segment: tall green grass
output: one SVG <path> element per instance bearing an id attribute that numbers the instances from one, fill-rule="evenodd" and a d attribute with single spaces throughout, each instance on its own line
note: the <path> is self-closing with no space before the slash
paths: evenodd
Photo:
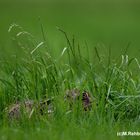
<path id="1" fill-rule="evenodd" d="M 80 139 L 78 140 L 87 139 L 104 139 L 119 139 L 116 135 L 118 131 L 138 131 L 139 127 L 140 103 L 139 105 L 140 91 L 140 66 L 138 60 L 135 58 L 130 58 L 127 54 L 127 49 L 119 58 L 113 59 L 111 53 L 111 49 L 107 50 L 108 54 L 101 54 L 97 46 L 93 50 L 89 48 L 87 42 L 82 46 L 76 41 L 74 36 L 70 38 L 67 33 L 58 27 L 58 32 L 64 35 L 66 42 L 66 46 L 62 51 L 58 58 L 55 58 L 51 53 L 51 46 L 47 46 L 47 39 L 42 25 L 41 24 L 42 38 L 41 42 L 37 42 L 34 36 L 26 31 L 18 25 L 12 24 L 8 30 L 11 37 L 13 50 L 12 55 L 8 56 L 2 57 L 0 61 L 0 129 L 0 139 L 63 139 Z M 5 108 L 14 103 L 30 99 L 37 101 L 44 99 L 44 97 L 54 97 L 55 112 L 49 117 L 46 115 L 33 114 L 35 115 L 29 120 L 25 115 L 19 120 L 9 121 L 6 116 Z M 90 92 L 92 97 L 96 99 L 91 111 L 86 112 L 76 106 L 74 108 L 72 112 L 68 113 L 69 107 L 68 103 L 64 101 L 64 98 L 66 90 L 77 88 L 81 91 L 85 90 Z"/>

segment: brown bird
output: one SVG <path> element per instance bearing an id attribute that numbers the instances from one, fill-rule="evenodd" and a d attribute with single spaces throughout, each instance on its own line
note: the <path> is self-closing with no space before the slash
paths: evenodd
<path id="1" fill-rule="evenodd" d="M 82 92 L 82 95 L 81 92 L 77 89 L 71 89 L 73 90 L 68 90 L 66 91 L 65 100 L 67 100 L 70 106 L 70 110 L 75 102 L 76 104 L 76 101 L 81 101 L 82 103 L 83 108 L 85 111 L 90 110 L 91 110 L 92 106 L 92 103 L 93 101 L 91 97 L 89 92 L 86 91 Z"/>
<path id="2" fill-rule="evenodd" d="M 92 106 L 92 100 L 90 94 L 88 92 L 84 91 L 82 94 L 82 101 L 83 107 L 85 111 L 91 110 Z"/>
<path id="3" fill-rule="evenodd" d="M 54 110 L 53 103 L 52 105 L 53 98 L 45 100 L 44 101 L 36 102 L 33 100 L 27 100 L 22 102 L 18 102 L 7 107 L 5 110 L 7 114 L 9 120 L 13 120 L 13 119 L 17 120 L 21 118 L 22 116 L 22 114 L 23 112 L 25 116 L 26 114 L 28 118 L 32 118 L 31 117 L 34 112 L 34 110 L 37 110 L 39 113 L 40 114 L 42 115 L 46 113 L 45 111 L 47 111 L 48 114 L 53 113 L 53 108 Z"/>

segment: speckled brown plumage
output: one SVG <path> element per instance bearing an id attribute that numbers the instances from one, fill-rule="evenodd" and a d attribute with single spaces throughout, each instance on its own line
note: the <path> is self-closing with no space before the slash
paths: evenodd
<path id="1" fill-rule="evenodd" d="M 92 101 L 90 95 L 87 91 L 84 91 L 82 94 L 82 99 L 83 107 L 85 111 L 90 110 L 92 107 Z"/>
<path id="2" fill-rule="evenodd" d="M 81 92 L 77 89 L 71 89 L 73 90 L 68 90 L 66 91 L 65 100 L 67 100 L 70 106 L 70 110 L 75 102 L 80 100 L 82 103 L 83 109 L 86 111 L 91 109 L 92 108 L 92 104 L 93 100 L 91 98 L 90 93 L 86 91 L 82 92 Z"/>
<path id="3" fill-rule="evenodd" d="M 29 119 L 32 116 L 34 109 L 38 111 L 40 113 L 38 114 L 44 115 L 42 114 L 46 113 L 46 109 L 48 114 L 49 114 L 53 112 L 53 110 L 52 99 L 47 99 L 49 100 L 39 101 L 41 102 L 36 102 L 32 100 L 27 100 L 23 102 L 18 102 L 9 106 L 5 109 L 7 113 L 9 120 L 17 119 L 15 120 L 17 120 L 21 118 L 22 113 L 24 113 Z"/>

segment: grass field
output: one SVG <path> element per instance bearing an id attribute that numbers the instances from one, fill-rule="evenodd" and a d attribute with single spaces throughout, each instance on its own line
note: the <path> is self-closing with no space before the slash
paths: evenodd
<path id="1" fill-rule="evenodd" d="M 69 140 L 116 139 L 139 139 L 140 136 L 125 136 L 121 137 L 117 136 L 117 132 L 140 132 L 140 74 L 139 49 L 140 43 L 139 39 L 140 35 L 140 5 L 139 1 L 133 0 L 114 1 L 104 0 L 97 1 L 73 0 L 69 1 L 59 0 L 39 0 L 22 1 L 14 0 L 0 0 L 0 55 L 0 140 L 28 139 Z M 9 108 L 12 104 L 22 103 L 27 100 L 33 100 L 37 104 L 50 98 L 53 98 L 53 112 L 49 114 L 48 112 L 42 115 L 38 111 L 38 107 L 34 106 L 29 114 L 25 110 L 27 109 L 21 107 L 19 118 L 8 118 Z M 92 100 L 92 109 L 85 111 L 80 100 L 74 101 L 74 105 L 70 107 L 71 100 L 65 98 L 67 90 L 78 89 L 81 94 L 85 91 L 89 92 Z M 46 111 L 49 106 L 45 106 Z"/>

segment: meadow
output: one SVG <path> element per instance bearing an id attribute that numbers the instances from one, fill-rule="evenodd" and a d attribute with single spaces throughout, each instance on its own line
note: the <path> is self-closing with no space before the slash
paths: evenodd
<path id="1" fill-rule="evenodd" d="M 140 136 L 117 136 L 117 132 L 140 132 L 140 106 L 139 102 L 140 98 L 140 75 L 139 48 L 140 42 L 139 38 L 140 34 L 140 3 L 136 0 L 111 1 L 107 0 L 94 1 L 76 0 L 67 1 L 61 0 L 39 0 L 21 1 L 15 0 L 0 0 L 0 90 L 0 140 L 28 139 L 69 140 L 116 139 L 139 139 Z M 53 109 L 52 113 L 40 114 L 36 108 L 33 107 L 29 115 L 25 112 L 26 108 L 20 109 L 21 117 L 11 119 L 8 117 L 9 107 L 13 104 L 17 104 L 24 101 L 32 100 L 37 104 L 51 98 L 52 98 Z M 71 99 L 66 99 L 66 92 L 77 88 L 81 94 L 85 91 L 89 93 L 92 99 L 92 107 L 85 111 L 82 106 L 81 100 L 77 100 L 72 107 L 70 107 Z M 47 110 L 49 106 L 45 108 Z"/>

